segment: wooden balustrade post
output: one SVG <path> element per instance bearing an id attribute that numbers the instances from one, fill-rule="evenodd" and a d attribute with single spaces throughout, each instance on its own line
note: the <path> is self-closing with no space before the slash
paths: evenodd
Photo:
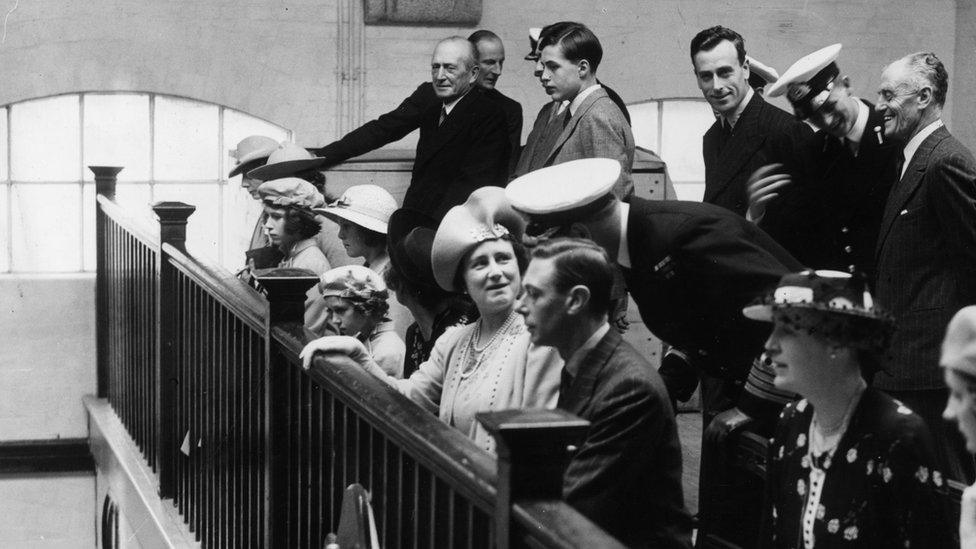
<path id="1" fill-rule="evenodd" d="M 271 327 L 283 328 L 291 333 L 303 333 L 306 292 L 320 280 L 307 270 L 282 268 L 273 270 L 256 277 L 269 302 L 267 356 L 265 403 L 266 438 L 264 447 L 266 459 L 265 510 L 265 547 L 283 547 L 287 544 L 289 492 L 298 488 L 288 486 L 289 460 L 288 449 L 291 445 L 289 439 L 291 398 L 288 375 L 294 370 L 279 345 L 272 344 Z"/>
<path id="2" fill-rule="evenodd" d="M 195 211 L 196 207 L 180 202 L 158 202 L 152 206 L 160 225 L 160 247 L 156 264 L 156 324 L 155 328 L 157 377 L 155 421 L 157 437 L 156 458 L 160 498 L 174 498 L 176 486 L 176 453 L 180 443 L 175 432 L 177 391 L 179 382 L 178 371 L 177 340 L 179 333 L 176 268 L 169 263 L 168 256 L 162 248 L 162 244 L 169 244 L 181 250 L 185 249 L 187 218 Z"/>
<path id="3" fill-rule="evenodd" d="M 508 410 L 478 413 L 476 418 L 496 440 L 498 472 L 497 493 L 494 518 L 496 523 L 496 548 L 505 549 L 514 546 L 514 528 L 511 519 L 512 504 L 518 500 L 561 499 L 562 478 L 568 463 L 570 445 L 579 443 L 589 426 L 589 422 L 563 410 L 538 410 Z"/>
<path id="4" fill-rule="evenodd" d="M 106 222 L 105 215 L 96 202 L 96 345 L 97 367 L 97 395 L 101 398 L 108 398 L 108 328 L 107 324 L 108 312 L 106 274 L 107 270 L 106 247 Z M 88 166 L 95 178 L 96 193 L 114 200 L 116 191 L 117 175 L 123 168 L 119 167 L 97 166 Z"/>

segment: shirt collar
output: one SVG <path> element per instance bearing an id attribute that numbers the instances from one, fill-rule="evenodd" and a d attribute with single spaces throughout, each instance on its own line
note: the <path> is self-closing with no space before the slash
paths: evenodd
<path id="1" fill-rule="evenodd" d="M 293 245 L 290 251 L 289 256 L 293 257 L 306 249 L 317 246 L 316 240 L 312 238 L 308 238 L 310 239 L 305 239 L 298 242 Z"/>
<path id="2" fill-rule="evenodd" d="M 745 97 L 739 104 L 731 115 L 726 117 L 725 118 L 733 129 L 739 118 L 753 98 L 755 93 L 751 86 L 747 90 Z"/>
<path id="3" fill-rule="evenodd" d="M 591 94 L 601 87 L 600 84 L 594 84 L 579 92 L 573 100 L 569 103 L 570 116 L 574 115 L 583 101 Z"/>
<path id="4" fill-rule="evenodd" d="M 923 141 L 938 129 L 945 125 L 941 118 L 929 124 L 910 139 L 903 150 L 904 162 L 902 168 L 901 176 L 903 176 L 918 149 Z"/>
<path id="5" fill-rule="evenodd" d="M 574 353 L 565 364 L 564 368 L 567 373 L 575 378 L 583 360 L 590 351 L 595 348 L 602 338 L 606 335 L 610 328 L 608 323 L 604 322 Z"/>
<path id="6" fill-rule="evenodd" d="M 452 101 L 448 103 L 444 103 L 443 106 L 446 113 L 449 114 L 458 103 L 462 99 L 473 89 L 473 86 L 463 94 Z"/>
<path id="7" fill-rule="evenodd" d="M 628 233 L 627 229 L 628 227 L 629 212 L 630 204 L 623 202 L 619 202 L 620 224 L 620 238 L 616 262 L 622 267 L 630 269 L 632 265 L 629 252 Z"/>

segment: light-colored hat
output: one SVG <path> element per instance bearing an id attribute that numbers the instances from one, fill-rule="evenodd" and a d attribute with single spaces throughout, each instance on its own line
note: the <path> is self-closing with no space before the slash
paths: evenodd
<path id="1" fill-rule="evenodd" d="M 304 180 L 292 177 L 264 181 L 257 189 L 263 203 L 281 207 L 292 207 L 310 209 L 322 206 L 324 202 L 324 198 L 312 184 Z"/>
<path id="2" fill-rule="evenodd" d="M 531 172 L 515 179 L 505 188 L 505 194 L 515 209 L 529 215 L 534 226 L 558 225 L 566 218 L 582 219 L 588 215 L 590 208 L 601 209 L 606 199 L 612 198 L 612 191 L 621 174 L 621 166 L 618 160 L 605 158 L 588 158 L 558 164 Z"/>
<path id="3" fill-rule="evenodd" d="M 470 251 L 482 242 L 497 239 L 507 234 L 511 235 L 513 239 L 520 242 L 525 228 L 525 221 L 511 206 L 505 196 L 505 191 L 499 187 L 490 186 L 477 189 L 471 194 L 465 203 L 451 208 L 442 219 L 434 238 L 431 261 L 435 278 L 439 286 L 448 291 L 460 292 L 464 289 L 455 286 L 455 281 L 461 260 Z"/>
<path id="4" fill-rule="evenodd" d="M 750 74 L 749 83 L 754 87 L 760 87 L 775 83 L 780 77 L 777 71 L 773 68 L 748 55 L 747 54 L 746 59 L 749 63 L 750 67 Z"/>
<path id="5" fill-rule="evenodd" d="M 976 378 L 976 306 L 971 305 L 960 309 L 953 317 L 948 325 L 942 347 L 942 352 L 940 362 L 941 366 L 962 372 Z"/>
<path id="6" fill-rule="evenodd" d="M 228 173 L 228 178 L 234 177 L 249 167 L 248 164 L 256 160 L 268 158 L 271 153 L 279 147 L 279 143 L 273 139 L 269 137 L 258 135 L 253 135 L 243 139 L 237 144 L 236 148 L 229 151 L 230 156 L 236 160 L 238 164 Z"/>
<path id="7" fill-rule="evenodd" d="M 351 186 L 343 194 L 340 198 L 326 207 L 317 209 L 315 211 L 335 221 L 345 220 L 375 232 L 386 234 L 389 218 L 397 208 L 396 200 L 388 191 L 376 185 L 367 184 Z"/>
<path id="8" fill-rule="evenodd" d="M 271 152 L 265 165 L 251 170 L 247 174 L 248 178 L 265 181 L 293 176 L 297 173 L 322 166 L 326 162 L 325 158 L 314 156 L 304 148 L 290 142 L 282 142 L 275 150 Z"/>
<path id="9" fill-rule="evenodd" d="M 534 28 L 529 29 L 530 52 L 524 57 L 525 60 L 536 61 L 541 57 L 538 50 L 538 45 L 541 35 L 542 28 Z"/>
<path id="10" fill-rule="evenodd" d="M 807 118 L 819 109 L 826 100 L 834 85 L 834 80 L 839 74 L 839 69 L 835 62 L 843 46 L 838 43 L 821 49 L 802 58 L 789 67 L 773 85 L 766 89 L 766 94 L 772 98 L 786 93 L 788 99 L 794 108 L 797 117 L 803 119 Z"/>
<path id="11" fill-rule="evenodd" d="M 386 299 L 388 294 L 386 285 L 381 275 L 366 267 L 358 265 L 349 265 L 332 269 L 323 274 L 319 286 L 323 297 L 337 297 L 354 300 L 366 301 L 375 297 Z"/>

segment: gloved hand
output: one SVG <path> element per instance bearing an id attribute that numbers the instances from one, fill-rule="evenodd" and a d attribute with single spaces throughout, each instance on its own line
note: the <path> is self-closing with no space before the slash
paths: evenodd
<path id="1" fill-rule="evenodd" d="M 719 413 L 706 428 L 703 438 L 703 444 L 715 447 L 724 447 L 730 436 L 739 432 L 754 421 L 752 418 L 737 408 L 732 408 Z"/>
<path id="2" fill-rule="evenodd" d="M 306 371 L 310 368 L 312 360 L 314 354 L 321 352 L 328 352 L 344 354 L 348 356 L 364 367 L 370 359 L 369 353 L 361 341 L 351 336 L 327 336 L 312 341 L 307 344 L 300 353 L 299 356 L 302 360 L 302 366 Z"/>
<path id="3" fill-rule="evenodd" d="M 658 371 L 665 383 L 673 408 L 676 412 L 676 401 L 685 402 L 690 399 L 698 385 L 699 381 L 698 373 L 692 364 L 687 354 L 677 349 L 672 347 L 662 357 L 661 365 Z"/>
<path id="4" fill-rule="evenodd" d="M 976 549 L 976 485 L 966 487 L 966 489 L 962 492 L 959 531 L 960 539 L 960 547 L 963 549 Z"/>

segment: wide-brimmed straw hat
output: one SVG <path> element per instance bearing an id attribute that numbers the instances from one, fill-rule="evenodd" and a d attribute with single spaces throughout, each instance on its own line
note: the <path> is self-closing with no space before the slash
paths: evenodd
<path id="1" fill-rule="evenodd" d="M 298 173 L 320 167 L 326 162 L 325 158 L 314 156 L 304 148 L 290 142 L 282 142 L 275 150 L 271 152 L 265 165 L 253 169 L 247 172 L 247 177 L 258 180 L 265 181 L 293 176 Z"/>
<path id="2" fill-rule="evenodd" d="M 505 195 L 505 191 L 499 187 L 483 187 L 473 191 L 465 203 L 451 208 L 442 219 L 435 235 L 432 252 L 432 266 L 435 278 L 439 286 L 448 291 L 460 292 L 464 289 L 455 286 L 456 275 L 461 261 L 465 255 L 482 242 L 497 239 L 508 234 L 516 241 L 521 241 L 525 226 L 525 220 L 512 208 Z"/>
<path id="3" fill-rule="evenodd" d="M 438 287 L 431 262 L 431 253 L 438 223 L 434 218 L 420 211 L 407 208 L 395 210 L 389 219 L 387 236 L 388 248 L 391 265 L 402 278 L 415 285 Z"/>
<path id="4" fill-rule="evenodd" d="M 743 309 L 743 314 L 750 319 L 768 322 L 776 320 L 789 323 L 795 328 L 816 332 L 826 337 L 848 342 L 857 346 L 874 348 L 885 345 L 894 325 L 892 317 L 877 306 L 863 279 L 845 272 L 826 270 L 805 270 L 797 273 L 790 273 L 783 276 L 774 290 Z"/>
<path id="5" fill-rule="evenodd" d="M 976 378 L 976 306 L 971 305 L 960 309 L 949 322 L 943 343 L 940 364 L 943 367 L 962 372 Z"/>
<path id="6" fill-rule="evenodd" d="M 228 178 L 233 177 L 243 172 L 256 167 L 253 163 L 258 160 L 267 159 L 273 151 L 279 147 L 279 143 L 273 139 L 269 137 L 258 135 L 253 135 L 245 138 L 238 143 L 235 149 L 229 151 L 230 156 L 236 160 L 237 164 L 228 174 Z"/>
<path id="7" fill-rule="evenodd" d="M 390 193 L 381 187 L 367 184 L 368 185 L 356 185 L 348 188 L 339 199 L 333 202 L 326 207 L 317 209 L 315 211 L 335 221 L 345 220 L 375 232 L 383 234 L 387 234 L 387 227 L 390 217 L 397 208 L 396 200 Z"/>
<path id="8" fill-rule="evenodd" d="M 302 208 L 310 210 L 322 206 L 324 202 L 324 197 L 310 182 L 294 177 L 287 177 L 263 182 L 257 190 L 263 203 L 274 206 Z"/>

